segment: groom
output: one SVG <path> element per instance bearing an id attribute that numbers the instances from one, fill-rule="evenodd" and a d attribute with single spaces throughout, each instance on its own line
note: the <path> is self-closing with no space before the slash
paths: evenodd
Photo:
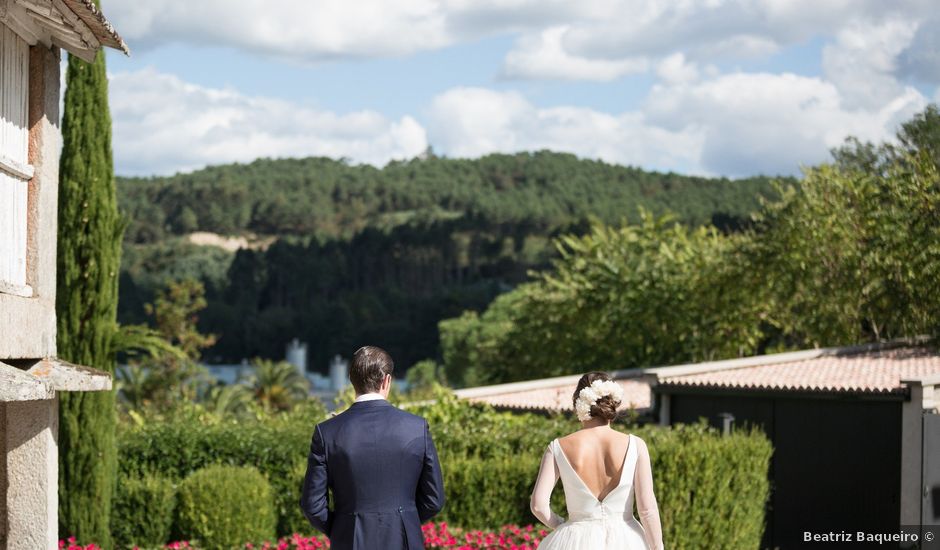
<path id="1" fill-rule="evenodd" d="M 391 385 L 394 364 L 388 353 L 378 347 L 366 346 L 354 352 L 349 377 L 358 397 L 348 410 L 317 425 L 313 435 L 300 504 L 305 516 L 312 526 L 329 536 L 332 550 L 416 550 L 424 548 L 421 524 L 436 515 L 444 506 L 444 491 L 441 471 L 435 447 L 426 420 L 393 407 L 386 399 Z M 333 510 L 328 507 L 328 494 L 332 490 Z"/>

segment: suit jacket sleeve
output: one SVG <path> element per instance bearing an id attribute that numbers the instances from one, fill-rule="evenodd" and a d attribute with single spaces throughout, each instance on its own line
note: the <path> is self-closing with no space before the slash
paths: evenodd
<path id="1" fill-rule="evenodd" d="M 444 488 L 441 468 L 434 443 L 431 437 L 428 425 L 425 421 L 424 429 L 425 451 L 422 471 L 416 493 L 416 505 L 421 523 L 428 521 L 443 509 L 445 501 Z"/>
<path id="2" fill-rule="evenodd" d="M 326 451 L 322 435 L 318 425 L 314 432 L 308 458 L 308 464 L 301 495 L 300 505 L 304 515 L 313 527 L 329 536 L 332 520 L 332 514 L 328 506 L 329 477 L 326 460 Z"/>

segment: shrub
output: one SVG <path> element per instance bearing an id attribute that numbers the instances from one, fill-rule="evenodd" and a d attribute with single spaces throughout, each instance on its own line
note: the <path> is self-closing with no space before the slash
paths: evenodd
<path id="1" fill-rule="evenodd" d="M 173 523 L 176 501 L 176 490 L 171 480 L 157 475 L 148 474 L 139 478 L 120 474 L 117 479 L 115 502 L 112 508 L 111 529 L 113 538 L 118 548 L 129 548 L 135 546 L 160 546 L 168 541 Z"/>
<path id="2" fill-rule="evenodd" d="M 634 433 L 648 441 L 667 545 L 671 548 L 757 548 L 763 528 L 764 507 L 769 489 L 767 475 L 771 445 L 761 432 L 738 431 L 726 437 L 702 424 L 667 428 L 617 423 L 614 428 Z M 534 521 L 527 506 L 543 452 L 552 439 L 576 430 L 580 425 L 570 417 L 503 413 L 443 396 L 436 404 L 408 408 L 428 419 L 441 460 L 448 500 L 440 518 L 460 527 L 497 528 L 507 523 L 527 524 Z M 120 463 L 127 472 L 155 471 L 178 480 L 208 464 L 254 465 L 274 483 L 279 535 L 313 532 L 299 511 L 299 494 L 315 418 L 297 416 L 273 422 L 249 422 L 209 425 L 187 422 L 148 425 L 122 434 L 120 441 Z M 563 493 L 560 482 L 552 498 L 555 510 L 565 515 Z"/>
<path id="3" fill-rule="evenodd" d="M 290 534 L 301 525 L 306 526 L 298 509 L 299 489 L 303 474 L 296 475 L 297 462 L 306 460 L 314 426 L 325 417 L 324 409 L 316 401 L 262 421 L 243 421 L 206 424 L 192 419 L 177 421 L 153 422 L 119 434 L 119 466 L 126 475 L 140 476 L 147 472 L 157 472 L 178 481 L 201 468 L 214 464 L 224 464 L 236 466 L 253 465 L 270 480 L 274 489 L 274 507 L 278 518 L 277 533 L 283 535 Z"/>
<path id="4" fill-rule="evenodd" d="M 498 412 L 489 407 L 472 405 L 457 399 L 450 393 L 438 393 L 436 403 L 408 408 L 409 412 L 423 416 L 429 423 L 436 446 L 442 457 L 477 457 L 485 459 L 525 455 L 540 457 L 550 440 L 575 430 L 579 425 L 572 417 L 563 415 L 540 416 L 531 414 L 516 414 L 508 412 Z"/>
<path id="5" fill-rule="evenodd" d="M 276 502 L 278 506 L 278 533 L 280 537 L 292 533 L 309 533 L 314 531 L 302 512 L 299 505 L 302 487 L 307 466 L 307 457 L 304 453 L 294 464 L 285 478 L 271 481 L 276 494 Z"/>
<path id="6" fill-rule="evenodd" d="M 529 506 L 529 499 L 539 467 L 539 458 L 508 456 L 489 459 L 459 457 L 451 459 L 442 458 L 442 467 L 447 498 L 444 510 L 434 519 L 458 526 L 492 529 L 508 524 L 525 524 L 533 521 Z M 560 484 L 553 494 L 553 509 L 564 514 L 564 499 Z"/>
<path id="7" fill-rule="evenodd" d="M 676 550 L 706 548 L 758 548 L 764 528 L 765 505 L 769 495 L 768 469 L 772 452 L 770 441 L 758 429 L 738 430 L 726 437 L 701 424 L 675 427 L 669 430 L 647 430 L 644 435 L 650 450 L 655 489 L 662 520 L 666 545 Z"/>
<path id="8" fill-rule="evenodd" d="M 261 473 L 254 468 L 214 465 L 197 471 L 180 483 L 178 500 L 177 525 L 181 534 L 188 538 L 196 539 L 202 548 L 224 550 L 241 547 L 246 541 L 255 541 L 273 537 L 276 520 L 273 504 L 271 486 Z"/>

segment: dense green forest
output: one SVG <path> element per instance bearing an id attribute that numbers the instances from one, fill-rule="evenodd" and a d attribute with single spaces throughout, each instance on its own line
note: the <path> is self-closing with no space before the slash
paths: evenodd
<path id="1" fill-rule="evenodd" d="M 770 191 L 769 179 L 757 178 L 734 181 L 648 172 L 639 169 L 580 159 L 570 154 L 546 152 L 491 155 L 473 160 L 430 157 L 390 163 L 381 169 L 324 158 L 258 160 L 251 163 L 210 167 L 200 171 L 163 178 L 120 178 L 121 204 L 128 217 L 127 241 L 134 243 L 149 243 L 198 230 L 226 234 L 244 233 L 349 238 L 367 227 L 388 228 L 413 220 L 466 217 L 490 224 L 518 224 L 539 232 L 580 222 L 590 215 L 606 222 L 620 221 L 624 216 L 635 220 L 639 204 L 657 213 L 668 209 L 690 224 L 702 224 L 716 219 L 720 225 L 740 221 L 758 205 L 756 195 Z"/>
<path id="2" fill-rule="evenodd" d="M 161 178 L 118 178 L 119 201 L 127 219 L 119 315 L 122 323 L 146 322 L 145 305 L 172 280 L 195 279 L 205 284 L 208 306 L 201 314 L 199 329 L 219 336 L 204 358 L 213 362 L 235 362 L 255 356 L 282 358 L 286 343 L 295 336 L 310 343 L 312 369 L 324 370 L 329 358 L 368 343 L 384 346 L 404 368 L 424 358 L 440 358 L 437 322 L 468 311 L 482 311 L 497 296 L 528 280 L 530 271 L 547 268 L 557 252 L 552 240 L 563 234 L 584 234 L 595 223 L 638 222 L 641 207 L 655 214 L 671 212 L 686 226 L 713 225 L 723 232 L 736 232 L 747 226 L 761 199 L 777 197 L 770 178 L 734 180 L 656 173 L 545 151 L 469 159 L 430 157 L 390 163 L 382 169 L 323 158 L 268 160 L 222 166 Z M 194 231 L 246 236 L 265 245 L 231 252 L 219 247 L 195 245 L 186 237 Z"/>

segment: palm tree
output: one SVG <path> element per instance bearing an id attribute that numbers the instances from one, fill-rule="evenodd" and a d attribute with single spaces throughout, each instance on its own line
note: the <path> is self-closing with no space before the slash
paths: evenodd
<path id="1" fill-rule="evenodd" d="M 117 390 L 120 401 L 125 404 L 128 409 L 141 409 L 150 399 L 154 389 L 154 379 L 152 371 L 138 364 L 130 364 L 116 369 L 117 380 L 114 389 Z"/>
<path id="2" fill-rule="evenodd" d="M 239 383 L 227 385 L 216 385 L 211 387 L 205 395 L 204 404 L 207 410 L 216 414 L 222 417 L 238 417 L 247 413 L 250 409 L 252 403 L 253 395 L 251 388 Z"/>
<path id="3" fill-rule="evenodd" d="M 254 360 L 252 364 L 254 371 L 249 377 L 250 384 L 254 389 L 255 396 L 266 409 L 282 411 L 290 409 L 297 401 L 306 399 L 309 394 L 309 382 L 294 366 L 286 362 L 276 362 L 259 358 Z"/>

